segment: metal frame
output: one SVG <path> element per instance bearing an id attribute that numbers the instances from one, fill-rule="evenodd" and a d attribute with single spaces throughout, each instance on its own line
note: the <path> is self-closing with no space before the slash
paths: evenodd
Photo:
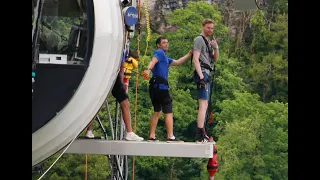
<path id="1" fill-rule="evenodd" d="M 108 155 L 109 162 L 111 170 L 111 174 L 109 178 L 108 176 L 107 179 L 114 180 L 127 180 L 128 176 L 128 163 L 127 156 L 125 155 Z M 115 116 L 113 119 L 111 116 L 109 105 L 107 100 L 105 103 L 109 121 L 112 140 L 123 140 L 125 132 L 125 128 L 124 123 L 122 118 L 122 114 L 119 110 L 119 104 L 120 103 L 116 102 L 115 112 Z M 97 115 L 96 121 L 97 120 L 104 133 L 104 137 L 107 141 L 108 139 L 107 133 L 106 131 L 101 122 L 101 121 Z M 119 119 L 119 113 L 121 113 L 121 117 Z"/>
<path id="2" fill-rule="evenodd" d="M 107 117 L 109 122 L 110 128 L 110 133 L 111 139 L 109 139 L 108 134 L 99 117 L 97 113 L 97 115 L 95 119 L 98 123 L 104 135 L 102 139 L 105 139 L 101 141 L 110 141 L 108 142 L 117 141 L 121 141 L 124 139 L 125 131 L 125 126 L 122 117 L 122 113 L 120 119 L 119 116 L 119 104 L 120 103 L 116 102 L 115 112 L 115 116 L 113 119 L 111 116 L 109 104 L 107 100 L 106 100 L 104 104 L 105 104 L 107 112 Z M 117 155 L 113 154 L 113 155 L 108 154 L 107 157 L 108 157 L 111 172 L 110 176 L 107 177 L 107 179 L 112 180 L 127 180 L 128 176 L 128 162 L 127 155 Z M 80 150 L 79 154 L 98 154 L 96 153 L 86 153 Z M 76 154 L 78 153 L 70 152 L 70 146 L 66 152 L 67 153 L 71 153 Z M 91 139 L 86 139 L 87 142 L 91 142 L 96 141 Z M 97 145 L 93 145 L 93 149 L 95 149 Z M 106 154 L 108 153 L 100 153 L 102 154 Z M 75 144 L 73 142 L 73 144 L 71 146 Z"/>
<path id="3" fill-rule="evenodd" d="M 106 100 L 104 104 L 105 104 L 107 112 L 107 117 L 109 122 L 110 128 L 110 133 L 111 139 L 109 140 L 108 134 L 105 127 L 103 125 L 98 115 L 98 113 L 95 119 L 98 123 L 104 135 L 101 139 L 105 139 L 101 141 L 119 141 L 123 140 L 125 128 L 122 117 L 122 113 L 120 118 L 119 120 L 119 104 L 120 103 L 116 102 L 115 112 L 115 116 L 113 119 L 111 116 L 109 104 L 107 100 Z M 112 180 L 127 180 L 128 176 L 128 164 L 127 155 L 112 155 L 108 154 L 107 156 L 109 161 L 111 172 L 110 176 L 107 177 L 107 179 Z M 78 154 L 97 154 L 95 153 L 84 153 L 83 151 Z M 67 153 L 71 153 L 76 154 L 78 153 L 68 152 L 70 149 L 70 146 L 66 152 Z M 93 141 L 95 140 L 90 139 L 85 140 L 88 141 Z M 96 144 L 91 147 L 96 147 Z M 120 124 L 119 121 L 120 119 L 121 119 Z M 101 154 L 105 154 L 107 153 L 103 153 Z"/>

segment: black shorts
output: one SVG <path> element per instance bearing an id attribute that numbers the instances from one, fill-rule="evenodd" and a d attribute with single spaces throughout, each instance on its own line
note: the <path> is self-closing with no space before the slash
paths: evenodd
<path id="1" fill-rule="evenodd" d="M 150 96 L 154 109 L 155 112 L 160 112 L 162 109 L 162 112 L 166 114 L 167 113 L 172 113 L 172 100 L 171 98 L 168 90 L 162 90 L 155 88 L 151 88 L 150 86 L 149 90 Z"/>
<path id="2" fill-rule="evenodd" d="M 123 84 L 120 79 L 120 78 L 119 74 L 118 76 L 112 90 L 112 94 L 116 99 L 119 103 L 120 103 L 125 100 L 128 99 L 128 96 L 124 88 Z"/>

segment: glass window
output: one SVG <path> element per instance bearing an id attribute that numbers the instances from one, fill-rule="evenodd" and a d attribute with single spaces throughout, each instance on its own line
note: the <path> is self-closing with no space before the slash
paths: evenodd
<path id="1" fill-rule="evenodd" d="M 86 64 L 84 59 L 88 50 L 87 46 L 88 42 L 87 21 L 87 11 L 83 8 L 85 4 L 81 1 L 68 1 L 50 0 L 46 0 L 44 3 L 42 12 L 38 27 L 39 32 L 38 37 L 38 48 L 39 56 L 38 63 L 68 64 Z M 34 14 L 32 16 L 34 19 Z"/>

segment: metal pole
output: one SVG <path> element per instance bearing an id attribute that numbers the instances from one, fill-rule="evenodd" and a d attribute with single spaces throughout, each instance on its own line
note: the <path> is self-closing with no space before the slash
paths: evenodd
<path id="1" fill-rule="evenodd" d="M 99 117 L 98 116 L 97 114 L 96 119 L 98 121 L 99 125 L 102 130 L 104 134 L 104 137 L 107 141 L 108 139 L 107 133 L 105 129 L 106 128 L 104 128 L 102 123 Z"/>

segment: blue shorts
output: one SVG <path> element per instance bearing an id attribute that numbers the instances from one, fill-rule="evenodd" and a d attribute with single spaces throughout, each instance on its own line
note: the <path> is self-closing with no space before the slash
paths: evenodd
<path id="1" fill-rule="evenodd" d="M 207 73 L 203 72 L 205 83 L 206 81 L 206 86 L 205 88 L 201 87 L 199 87 L 199 83 L 200 79 L 197 73 L 195 72 L 193 77 L 194 81 L 197 86 L 198 94 L 198 99 L 207 100 L 209 100 L 210 92 L 211 88 L 210 87 L 210 82 L 209 75 Z"/>

